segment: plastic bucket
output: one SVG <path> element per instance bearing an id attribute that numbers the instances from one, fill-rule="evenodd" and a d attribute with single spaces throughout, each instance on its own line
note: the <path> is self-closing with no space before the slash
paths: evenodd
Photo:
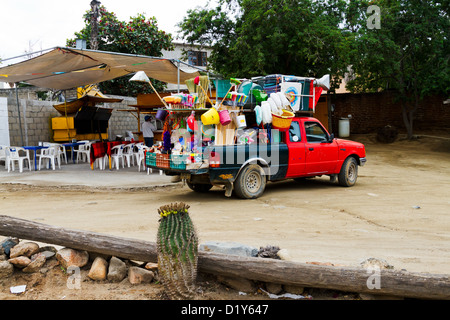
<path id="1" fill-rule="evenodd" d="M 245 115 L 237 115 L 235 119 L 235 124 L 237 128 L 245 128 L 247 126 L 246 123 Z"/>
<path id="2" fill-rule="evenodd" d="M 229 124 L 231 121 L 231 119 L 228 110 L 223 110 L 219 112 L 220 121 L 221 125 L 225 126 Z"/>
<path id="3" fill-rule="evenodd" d="M 159 120 L 164 121 L 168 114 L 168 111 L 163 109 L 159 109 L 161 110 L 158 110 L 155 117 Z"/>
<path id="4" fill-rule="evenodd" d="M 220 118 L 219 114 L 215 108 L 213 106 L 212 108 L 203 114 L 201 116 L 201 120 L 204 125 L 219 124 L 220 122 Z"/>

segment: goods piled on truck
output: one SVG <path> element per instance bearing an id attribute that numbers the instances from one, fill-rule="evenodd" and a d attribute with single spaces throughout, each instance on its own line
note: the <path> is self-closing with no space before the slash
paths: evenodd
<path id="1" fill-rule="evenodd" d="M 176 93 L 161 99 L 165 107 L 160 109 L 156 113 L 156 118 L 164 123 L 162 139 L 157 145 L 147 151 L 146 158 L 146 166 L 163 169 L 184 170 L 189 169 L 200 170 L 209 166 L 214 159 L 211 155 L 204 156 L 205 148 L 212 145 L 226 145 L 262 143 L 279 143 L 279 136 L 278 131 L 289 129 L 292 120 L 297 112 L 310 114 L 315 112 L 315 107 L 323 90 L 327 90 L 329 86 L 329 75 L 319 79 L 303 77 L 281 75 L 277 74 L 246 79 L 215 80 L 215 97 L 210 97 L 209 80 L 207 76 L 197 77 L 188 81 L 189 93 Z"/>

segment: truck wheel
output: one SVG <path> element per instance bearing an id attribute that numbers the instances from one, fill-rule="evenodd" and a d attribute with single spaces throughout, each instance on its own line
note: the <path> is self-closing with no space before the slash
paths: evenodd
<path id="1" fill-rule="evenodd" d="M 210 184 L 193 184 L 189 182 L 187 182 L 188 187 L 192 190 L 196 192 L 202 193 L 207 192 L 212 188 L 212 185 Z"/>
<path id="2" fill-rule="evenodd" d="M 354 185 L 355 185 L 357 179 L 358 171 L 358 165 L 356 160 L 352 157 L 348 157 L 344 162 L 340 171 L 338 178 L 339 183 L 341 186 L 350 187 Z"/>
<path id="3" fill-rule="evenodd" d="M 239 198 L 248 199 L 252 199 L 257 198 L 262 195 L 265 189 L 266 179 L 260 166 L 255 164 L 253 164 L 245 167 L 241 172 L 237 178 L 234 184 L 234 189 L 236 194 Z"/>

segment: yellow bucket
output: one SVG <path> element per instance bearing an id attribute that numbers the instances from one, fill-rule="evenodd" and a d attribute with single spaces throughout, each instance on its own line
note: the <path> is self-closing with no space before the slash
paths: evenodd
<path id="1" fill-rule="evenodd" d="M 203 114 L 201 116 L 201 120 L 204 125 L 208 125 L 219 124 L 220 122 L 220 118 L 219 114 L 215 108 L 213 106 L 212 108 Z"/>
<path id="2" fill-rule="evenodd" d="M 281 116 L 276 114 L 272 113 L 272 124 L 273 128 L 280 129 L 286 129 L 290 128 L 291 123 L 294 117 L 294 113 L 291 112 L 286 110 L 282 110 L 283 112 Z"/>

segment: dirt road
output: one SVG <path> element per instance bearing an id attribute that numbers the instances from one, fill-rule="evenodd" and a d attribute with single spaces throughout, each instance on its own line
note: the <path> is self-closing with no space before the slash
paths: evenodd
<path id="1" fill-rule="evenodd" d="M 77 187 L 53 187 L 4 184 L 0 185 L 0 214 L 22 218 L 57 226 L 154 241 L 158 225 L 157 208 L 168 203 L 182 201 L 191 205 L 190 213 L 199 233 L 200 242 L 211 241 L 238 242 L 256 247 L 275 245 L 287 250 L 293 259 L 300 262 L 329 262 L 336 265 L 357 266 L 367 258 L 384 259 L 396 269 L 404 269 L 408 271 L 442 274 L 450 274 L 450 139 L 424 138 L 414 141 L 398 141 L 389 145 L 376 143 L 374 136 L 351 137 L 366 144 L 368 163 L 360 169 L 357 185 L 351 188 L 344 188 L 330 182 L 328 177 L 311 179 L 300 183 L 292 180 L 268 184 L 263 196 L 254 200 L 240 200 L 235 197 L 225 198 L 223 190 L 215 187 L 207 194 L 195 193 L 180 183 L 157 189 L 133 188 L 116 189 Z"/>

